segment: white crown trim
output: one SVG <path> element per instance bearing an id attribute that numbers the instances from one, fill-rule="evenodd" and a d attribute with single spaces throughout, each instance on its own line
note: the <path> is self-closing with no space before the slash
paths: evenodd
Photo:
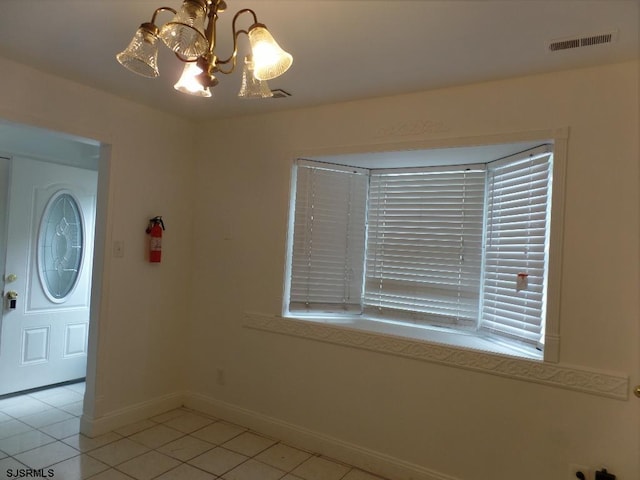
<path id="1" fill-rule="evenodd" d="M 244 327 L 253 329 L 298 337 L 420 360 L 526 381 L 622 400 L 628 400 L 629 382 L 629 375 L 604 372 L 585 368 L 510 357 L 493 353 L 483 352 L 391 335 L 366 332 L 346 327 L 259 313 L 244 313 Z"/>

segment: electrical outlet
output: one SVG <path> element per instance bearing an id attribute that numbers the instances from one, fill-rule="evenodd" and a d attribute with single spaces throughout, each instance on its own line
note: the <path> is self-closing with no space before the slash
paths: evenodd
<path id="1" fill-rule="evenodd" d="M 224 386 L 226 382 L 224 369 L 220 368 L 217 368 L 216 383 L 221 386 Z"/>
<path id="2" fill-rule="evenodd" d="M 591 469 L 587 466 L 574 464 L 569 464 L 569 473 L 568 480 L 593 480 Z M 578 473 L 582 473 L 584 477 L 580 477 Z"/>
<path id="3" fill-rule="evenodd" d="M 120 240 L 115 240 L 113 243 L 113 256 L 116 257 L 120 258 L 124 257 L 124 241 Z"/>

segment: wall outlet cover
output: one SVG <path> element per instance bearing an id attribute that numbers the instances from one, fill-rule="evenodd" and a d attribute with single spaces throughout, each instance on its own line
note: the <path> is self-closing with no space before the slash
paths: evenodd
<path id="1" fill-rule="evenodd" d="M 590 468 L 587 466 L 576 464 L 569 464 L 569 471 L 568 480 L 589 480 L 593 480 L 592 472 Z M 582 473 L 584 477 L 581 479 L 578 473 Z"/>

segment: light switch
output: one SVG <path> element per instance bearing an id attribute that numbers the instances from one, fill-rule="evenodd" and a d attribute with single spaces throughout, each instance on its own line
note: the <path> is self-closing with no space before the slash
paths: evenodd
<path id="1" fill-rule="evenodd" d="M 124 242 L 120 240 L 117 240 L 113 242 L 113 256 L 116 257 L 120 257 L 118 258 L 124 257 Z"/>

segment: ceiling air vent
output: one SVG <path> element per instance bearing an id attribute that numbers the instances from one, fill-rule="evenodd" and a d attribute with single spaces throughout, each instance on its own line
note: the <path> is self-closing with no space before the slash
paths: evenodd
<path id="1" fill-rule="evenodd" d="M 570 37 L 548 41 L 548 49 L 551 51 L 555 51 L 571 49 L 615 42 L 617 38 L 617 31 L 612 31 L 588 36 Z"/>
<path id="2" fill-rule="evenodd" d="M 275 99 L 280 98 L 284 98 L 291 97 L 291 94 L 288 92 L 284 90 L 280 89 L 274 89 L 272 90 L 273 96 L 271 97 Z"/>

